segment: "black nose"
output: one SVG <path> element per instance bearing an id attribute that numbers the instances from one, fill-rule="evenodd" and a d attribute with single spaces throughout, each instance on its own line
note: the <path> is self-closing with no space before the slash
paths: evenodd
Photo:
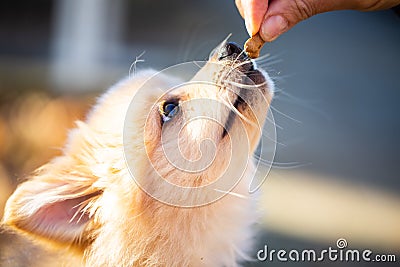
<path id="1" fill-rule="evenodd" d="M 235 59 L 244 60 L 248 58 L 246 53 L 244 53 L 242 49 L 236 44 L 232 42 L 228 42 L 220 48 L 219 53 L 219 60 L 228 59 Z"/>

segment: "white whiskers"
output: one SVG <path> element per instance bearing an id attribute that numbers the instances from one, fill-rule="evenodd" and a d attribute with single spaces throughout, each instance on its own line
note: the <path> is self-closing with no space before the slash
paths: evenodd
<path id="1" fill-rule="evenodd" d="M 237 197 L 243 199 L 248 199 L 248 197 L 241 194 L 229 191 L 226 191 L 218 189 L 213 189 L 216 191 L 222 193 L 229 194 L 229 195 Z"/>
<path id="2" fill-rule="evenodd" d="M 146 60 L 140 58 L 145 54 L 145 51 L 143 51 L 140 55 L 135 58 L 134 62 L 130 65 L 129 72 L 129 76 L 130 78 L 132 74 L 132 70 L 133 70 L 133 74 L 135 77 L 137 68 L 137 63 L 140 63 L 145 61 Z"/>

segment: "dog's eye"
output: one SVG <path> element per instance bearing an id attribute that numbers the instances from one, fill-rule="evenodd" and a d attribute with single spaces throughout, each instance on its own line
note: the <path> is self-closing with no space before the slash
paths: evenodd
<path id="1" fill-rule="evenodd" d="M 166 122 L 176 115 L 179 110 L 179 103 L 176 101 L 167 101 L 163 103 L 160 108 L 160 113 L 164 122 Z"/>

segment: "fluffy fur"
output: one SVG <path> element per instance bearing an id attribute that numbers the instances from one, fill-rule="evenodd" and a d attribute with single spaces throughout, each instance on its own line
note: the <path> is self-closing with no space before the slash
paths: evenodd
<path id="1" fill-rule="evenodd" d="M 6 224 L 28 235 L 56 246 L 67 246 L 82 256 L 83 262 L 88 266 L 235 266 L 246 254 L 251 245 L 252 234 L 251 227 L 255 220 L 254 196 L 247 192 L 254 170 L 253 162 L 248 161 L 255 149 L 260 137 L 260 132 L 272 95 L 273 86 L 267 75 L 258 72 L 254 82 L 259 85 L 251 89 L 244 85 L 240 88 L 244 73 L 236 71 L 244 64 L 249 63 L 248 59 L 238 61 L 239 55 L 229 60 L 221 60 L 216 53 L 192 80 L 208 79 L 215 84 L 188 84 L 164 94 L 155 88 L 143 90 L 142 85 L 151 78 L 151 85 L 166 90 L 179 84 L 179 78 L 162 75 L 151 70 L 143 71 L 118 83 L 101 97 L 84 122 L 78 121 L 75 128 L 71 131 L 62 156 L 56 158 L 35 172 L 28 180 L 21 184 L 7 202 L 4 219 Z M 245 174 L 232 190 L 216 201 L 209 191 L 178 192 L 181 186 L 200 188 L 213 183 L 229 167 L 232 174 L 236 172 Z M 194 160 L 211 153 L 216 154 L 211 165 L 200 172 L 188 173 L 171 164 L 165 154 L 164 148 L 174 151 L 172 160 L 186 166 L 187 162 L 183 158 Z M 177 117 L 163 124 L 159 112 L 160 106 L 166 97 L 179 98 L 182 103 Z M 196 115 L 212 116 L 225 123 L 232 111 L 236 117 L 230 122 L 229 137 L 224 137 L 222 126 L 205 119 L 183 124 Z M 234 96 L 228 89 L 248 88 L 246 93 L 248 105 L 233 106 Z M 170 201 L 180 200 L 192 207 L 169 205 L 155 199 L 147 193 Z M 171 189 L 150 179 L 158 174 L 167 181 L 178 186 Z M 228 108 L 221 108 L 212 101 L 207 105 L 192 99 L 208 99 L 228 103 Z M 128 165 L 133 166 L 136 183 L 129 171 Z M 152 192 L 145 193 L 138 185 L 137 181 Z M 167 134 L 165 140 L 160 140 L 164 130 Z M 213 145 L 202 143 L 206 139 L 211 140 Z M 140 93 L 131 106 L 131 99 Z M 209 203 L 203 206 L 195 203 Z M 175 142 L 179 135 L 178 147 Z"/>

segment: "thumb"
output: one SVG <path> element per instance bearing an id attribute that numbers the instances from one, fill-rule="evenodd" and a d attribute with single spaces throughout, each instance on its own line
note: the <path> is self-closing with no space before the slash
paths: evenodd
<path id="1" fill-rule="evenodd" d="M 286 1 L 276 0 L 271 2 L 260 28 L 260 36 L 266 41 L 270 42 L 274 40 L 283 33 L 285 32 L 301 21 L 306 19 L 316 14 L 325 11 L 320 9 L 319 0 L 300 0 Z"/>

